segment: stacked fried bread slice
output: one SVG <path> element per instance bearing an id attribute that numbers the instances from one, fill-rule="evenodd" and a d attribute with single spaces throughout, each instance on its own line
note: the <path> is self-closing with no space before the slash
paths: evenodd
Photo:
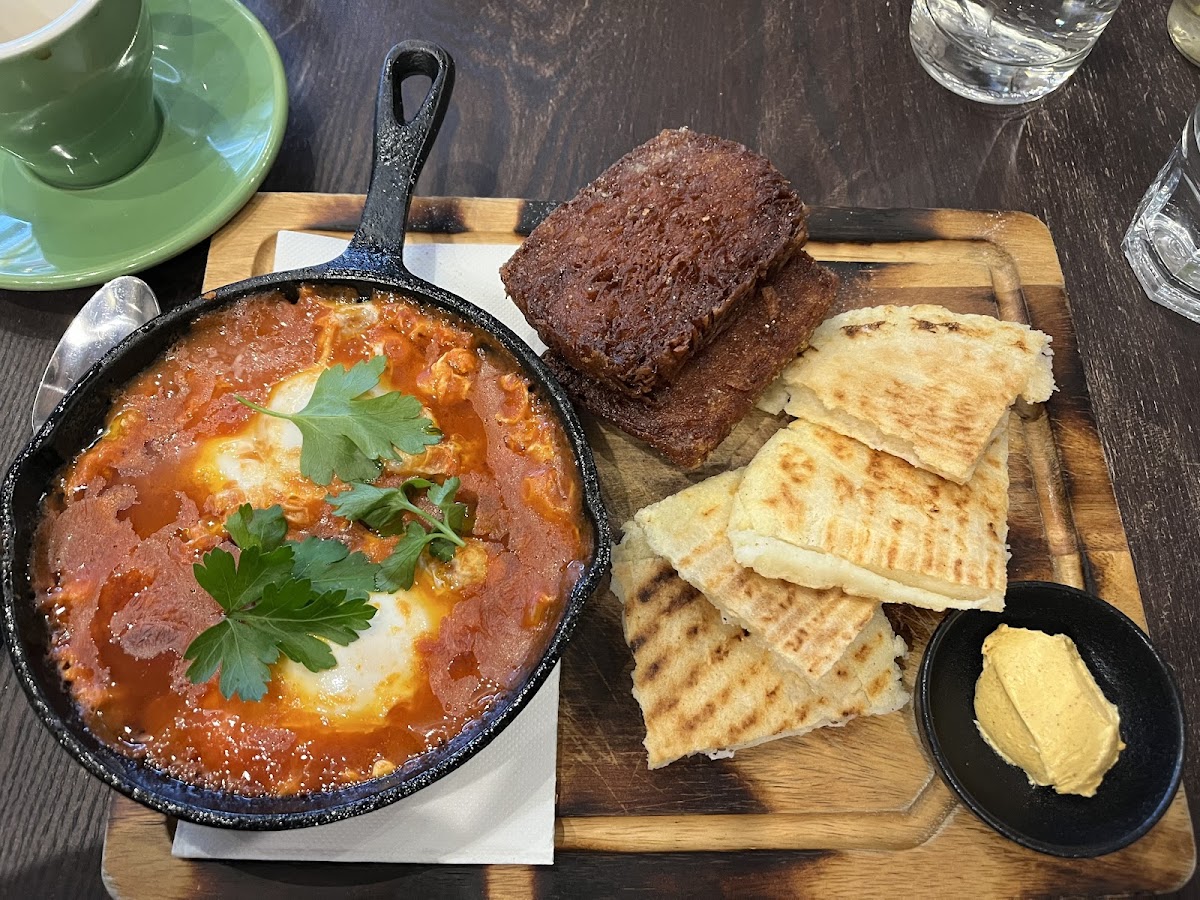
<path id="1" fill-rule="evenodd" d="M 853 310 L 828 319 L 813 334 L 808 351 L 792 362 L 759 403 L 771 413 L 786 407 L 788 414 L 825 426 L 958 483 L 966 483 L 1005 422 L 1007 411 L 1019 397 L 1031 403 L 1046 401 L 1054 389 L 1048 336 L 1027 326 L 982 315 L 957 314 L 938 306 L 921 305 L 906 307 L 887 306 Z"/>
<path id="2" fill-rule="evenodd" d="M 744 629 L 752 640 L 775 655 L 778 662 L 811 682 L 824 676 L 846 652 L 878 610 L 878 602 L 850 596 L 838 588 L 819 590 L 763 576 L 738 564 L 726 533 L 735 494 L 743 478 L 741 469 L 711 477 L 639 511 L 634 517 L 654 553 L 666 559 L 684 580 L 703 593 L 728 622 Z"/>
<path id="3" fill-rule="evenodd" d="M 731 316 L 806 238 L 805 208 L 782 175 L 765 158 L 736 143 L 685 129 L 665 131 L 631 151 L 539 224 L 500 272 L 507 292 L 550 349 L 569 366 L 617 393 L 638 397 L 673 379 L 687 360 L 725 329 Z"/>
<path id="4" fill-rule="evenodd" d="M 879 608 L 837 664 L 823 678 L 811 683 L 780 663 L 774 655 L 749 639 L 740 627 L 724 622 L 720 612 L 701 593 L 679 577 L 667 561 L 653 552 L 640 525 L 631 521 L 613 559 L 613 591 L 622 602 L 625 637 L 634 655 L 633 693 L 641 707 L 647 730 L 646 745 L 651 770 L 693 753 L 719 755 L 789 735 L 802 734 L 822 726 L 843 724 L 856 716 L 888 713 L 908 702 L 895 658 L 906 650 Z"/>
<path id="5" fill-rule="evenodd" d="M 801 250 L 807 238 L 806 209 L 788 183 L 767 159 L 732 141 L 681 129 L 664 132 L 630 152 L 537 226 L 500 272 L 508 293 L 549 348 L 543 358 L 575 402 L 645 442 L 672 461 L 688 468 L 699 465 L 749 411 L 762 391 L 801 350 L 834 301 L 838 279 Z"/>
<path id="6" fill-rule="evenodd" d="M 550 350 L 543 358 L 574 399 L 592 413 L 615 424 L 624 431 L 647 442 L 671 461 L 688 468 L 698 466 L 752 408 L 756 399 L 805 345 L 833 303 L 838 279 L 815 262 L 807 253 L 799 249 L 768 284 L 762 285 L 737 313 L 725 333 L 683 365 L 673 380 L 636 399 L 611 390 L 601 382 L 567 364 L 566 360 Z"/>
<path id="7" fill-rule="evenodd" d="M 1008 441 L 1006 427 L 991 441 L 968 484 L 957 484 L 822 426 L 799 419 L 772 436 L 747 467 L 733 503 L 727 532 L 738 562 L 769 578 L 780 578 L 814 588 L 840 587 L 857 596 L 942 610 L 949 608 L 1002 609 L 1007 580 Z"/>

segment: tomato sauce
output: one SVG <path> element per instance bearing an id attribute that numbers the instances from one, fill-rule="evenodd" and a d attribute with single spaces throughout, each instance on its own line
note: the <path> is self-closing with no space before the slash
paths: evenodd
<path id="1" fill-rule="evenodd" d="M 67 468 L 46 504 L 35 547 L 34 587 L 53 629 L 52 653 L 92 731 L 108 745 L 192 783 L 249 795 L 306 793 L 379 776 L 452 739 L 518 682 L 542 652 L 592 548 L 575 465 L 559 422 L 506 351 L 474 327 L 393 294 L 378 293 L 365 305 L 335 289 L 305 288 L 294 303 L 275 293 L 248 299 L 200 317 L 189 333 L 117 396 L 101 437 Z M 267 695 L 257 702 L 224 698 L 216 683 L 191 684 L 183 654 L 192 639 L 221 618 L 221 608 L 197 583 L 191 567 L 216 546 L 237 554 L 223 523 L 241 503 L 284 506 L 290 541 L 312 535 L 339 540 L 379 562 L 397 542 L 335 516 L 324 495 L 346 489 L 340 481 L 316 486 L 295 473 L 252 488 L 220 473 L 212 449 L 249 432 L 257 415 L 234 396 L 267 406 L 275 386 L 301 372 L 380 357 L 387 359 L 380 388 L 414 394 L 444 436 L 423 453 L 387 464 L 377 486 L 394 486 L 412 475 L 462 479 L 458 498 L 469 505 L 466 545 L 449 563 L 422 556 L 414 588 L 433 624 L 408 648 L 398 648 L 414 687 L 358 718 L 307 706 L 274 668 Z"/>

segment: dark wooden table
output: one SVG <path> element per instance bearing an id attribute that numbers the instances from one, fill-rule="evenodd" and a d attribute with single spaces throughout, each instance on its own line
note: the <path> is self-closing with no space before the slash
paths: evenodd
<path id="1" fill-rule="evenodd" d="M 994 109 L 966 102 L 941 89 L 920 70 L 907 44 L 909 0 L 748 3 L 695 0 L 630 3 L 453 2 L 336 4 L 314 0 L 250 0 L 284 56 L 291 102 L 290 126 L 264 190 L 364 192 L 369 174 L 373 99 L 379 63 L 393 42 L 415 36 L 444 44 L 458 62 L 454 101 L 417 191 L 429 195 L 567 198 L 618 156 L 666 126 L 686 125 L 746 143 L 770 156 L 810 204 L 1015 209 L 1037 214 L 1050 226 L 1058 245 L 1092 396 L 1153 636 L 1183 689 L 1192 747 L 1200 745 L 1200 435 L 1200 327 L 1147 301 L 1121 255 L 1119 243 L 1136 203 L 1166 157 L 1200 91 L 1200 72 L 1175 51 L 1166 34 L 1166 2 L 1127 0 L 1085 65 L 1065 88 L 1034 108 Z M 69 760 L 34 719 L 6 663 L 0 670 L 0 896 L 102 896 L 100 853 L 109 792 Z M 7 464 L 28 436 L 28 410 L 38 377 L 57 339 L 90 292 L 0 293 L 0 460 Z M 737 859 L 705 859 L 693 889 L 751 894 L 766 889 L 773 853 Z M 199 288 L 206 248 L 204 244 L 144 274 L 167 306 L 192 296 Z M 1191 753 L 1185 777 L 1195 819 L 1200 807 L 1200 755 Z M 597 887 L 621 868 L 620 860 L 597 858 Z"/>

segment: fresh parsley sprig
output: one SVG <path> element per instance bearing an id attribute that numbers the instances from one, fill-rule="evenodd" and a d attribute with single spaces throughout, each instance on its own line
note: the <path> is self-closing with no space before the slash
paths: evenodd
<path id="1" fill-rule="evenodd" d="M 222 607 L 223 619 L 197 636 L 185 650 L 184 657 L 192 661 L 186 673 L 193 683 L 205 682 L 220 670 L 219 688 L 225 697 L 260 700 L 271 677 L 270 668 L 281 653 L 314 672 L 334 667 L 337 663 L 326 641 L 347 645 L 368 628 L 376 610 L 367 600 L 377 578 L 379 569 L 361 553 L 352 553 L 339 541 L 311 537 L 302 542 L 285 541 L 286 522 L 279 506 L 257 511 L 245 503 L 226 521 L 226 528 L 241 551 L 239 558 L 219 547 L 208 552 L 194 568 L 196 580 Z"/>
<path id="2" fill-rule="evenodd" d="M 234 398 L 255 411 L 293 422 L 302 433 L 300 473 L 318 484 L 329 485 L 334 475 L 346 482 L 371 482 L 379 477 L 382 459 L 400 459 L 399 453 L 420 454 L 427 445 L 439 443 L 442 435 L 429 418 L 422 416 L 420 400 L 396 390 L 376 396 L 363 396 L 377 386 L 386 364 L 385 357 L 377 356 L 349 368 L 339 365 L 324 370 L 317 379 L 311 398 L 303 409 L 295 413 L 284 413 L 258 405 L 240 396 Z"/>
<path id="3" fill-rule="evenodd" d="M 461 481 L 454 476 L 441 484 L 416 476 L 393 488 L 379 488 L 368 484 L 356 483 L 346 492 L 326 498 L 337 514 L 351 521 L 361 521 L 383 536 L 402 535 L 390 556 L 380 564 L 375 586 L 386 591 L 412 588 L 417 564 L 426 546 L 432 556 L 445 562 L 453 559 L 457 549 L 466 545 L 460 534 L 464 529 L 468 510 L 466 505 L 454 499 Z M 413 503 L 409 496 L 409 490 L 426 490 L 426 499 L 442 513 L 440 519 Z"/>
<path id="4" fill-rule="evenodd" d="M 267 552 L 286 546 L 292 550 L 292 577 L 308 579 L 317 592 L 343 590 L 350 599 L 365 599 L 374 588 L 377 565 L 360 552 L 351 553 L 341 541 L 310 536 L 301 542 L 285 541 L 287 525 L 281 506 L 275 505 L 266 509 L 253 509 L 250 504 L 244 504 L 226 521 L 225 526 L 235 544 L 242 550 L 257 548 Z"/>

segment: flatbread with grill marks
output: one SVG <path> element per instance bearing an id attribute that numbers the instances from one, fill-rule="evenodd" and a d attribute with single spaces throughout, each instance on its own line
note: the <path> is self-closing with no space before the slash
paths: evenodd
<path id="1" fill-rule="evenodd" d="M 1008 483 L 1008 433 L 1005 427 L 988 448 L 969 483 L 961 486 L 827 428 L 797 419 L 771 438 L 746 468 L 733 504 L 728 531 L 736 560 L 769 578 L 781 578 L 813 588 L 839 587 L 857 596 L 939 610 L 950 608 L 1002 609 L 1006 590 Z"/>
<path id="2" fill-rule="evenodd" d="M 743 477 L 740 469 L 709 478 L 639 511 L 635 517 L 653 551 L 668 560 L 683 579 L 702 592 L 728 621 L 747 630 L 751 638 L 776 655 L 779 662 L 811 681 L 826 674 L 877 612 L 878 602 L 848 595 L 839 588 L 818 590 L 763 576 L 737 563 L 726 532 L 735 493 Z"/>
<path id="3" fill-rule="evenodd" d="M 653 770 L 683 757 L 700 753 L 717 756 L 785 736 L 802 734 L 822 726 L 843 724 L 859 715 L 883 714 L 900 708 L 908 699 L 895 658 L 905 652 L 904 642 L 893 633 L 881 607 L 836 666 L 815 686 L 779 664 L 774 656 L 747 638 L 741 628 L 725 623 L 717 609 L 675 573 L 668 562 L 652 552 L 639 525 L 627 524 L 625 539 L 614 551 L 612 587 L 623 604 L 624 632 L 635 659 L 633 694 L 641 707 L 647 731 L 648 766 Z"/>
<path id="4" fill-rule="evenodd" d="M 919 305 L 907 307 L 887 306 L 853 310 L 828 319 L 814 333 L 808 349 L 787 367 L 758 404 L 770 413 L 785 408 L 790 415 L 823 425 L 963 485 L 969 480 L 987 447 L 1003 427 L 1007 411 L 1020 396 L 1030 403 L 1044 402 L 1054 390 L 1049 336 L 1025 325 L 982 315 L 957 314 L 937 305 Z"/>

